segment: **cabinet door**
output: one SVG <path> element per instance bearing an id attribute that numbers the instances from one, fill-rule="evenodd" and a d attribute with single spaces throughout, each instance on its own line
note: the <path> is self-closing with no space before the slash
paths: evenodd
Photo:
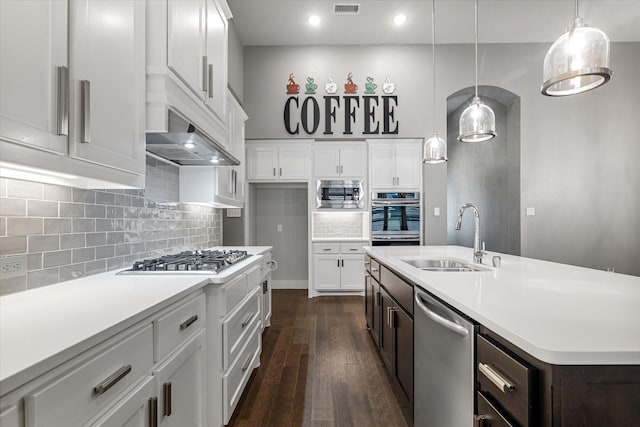
<path id="1" fill-rule="evenodd" d="M 305 180 L 309 178 L 309 170 L 308 166 L 309 162 L 309 156 L 310 152 L 308 147 L 281 147 L 279 149 L 279 178 L 286 180 Z"/>
<path id="2" fill-rule="evenodd" d="M 204 71 L 207 67 L 204 56 L 205 52 L 205 4 L 203 0 L 167 0 L 168 23 L 167 38 L 167 66 L 198 98 L 203 99 L 205 95 L 205 78 Z"/>
<path id="3" fill-rule="evenodd" d="M 272 302 L 271 279 L 271 274 L 264 277 L 263 282 L 262 308 L 263 328 L 270 326 L 270 321 L 272 313 Z"/>
<path id="4" fill-rule="evenodd" d="M 217 189 L 216 194 L 226 198 L 233 198 L 234 196 L 233 189 L 234 191 L 234 168 L 226 166 L 227 167 L 216 167 L 216 187 Z"/>
<path id="5" fill-rule="evenodd" d="M 156 382 L 153 377 L 146 377 L 143 381 L 95 422 L 89 425 L 96 427 L 148 427 L 155 424 L 150 423 L 150 417 L 158 417 L 157 410 L 158 406 L 156 406 L 156 411 L 152 412 L 148 406 L 152 404 L 151 399 L 156 398 L 155 405 L 159 405 Z"/>
<path id="6" fill-rule="evenodd" d="M 369 274 L 365 273 L 365 309 L 365 317 L 366 325 L 371 332 L 373 329 L 373 316 L 374 298 L 375 296 L 373 291 L 372 284 L 373 279 Z"/>
<path id="7" fill-rule="evenodd" d="M 340 259 L 338 255 L 314 255 L 314 285 L 316 290 L 336 290 L 340 289 Z"/>
<path id="8" fill-rule="evenodd" d="M 347 178 L 352 178 L 365 177 L 366 173 L 366 147 L 362 144 L 361 146 L 349 147 L 344 147 L 340 149 L 340 154 L 341 176 Z"/>
<path id="9" fill-rule="evenodd" d="M 400 189 L 420 189 L 421 173 L 422 169 L 421 150 L 420 144 L 397 144 L 395 148 L 396 154 L 396 161 L 395 165 L 396 175 L 396 187 Z"/>
<path id="10" fill-rule="evenodd" d="M 217 6 L 214 0 L 206 0 L 206 45 L 207 67 L 207 91 L 205 99 L 206 106 L 221 120 L 225 121 L 227 78 L 227 20 Z"/>
<path id="11" fill-rule="evenodd" d="M 371 331 L 372 336 L 377 346 L 381 345 L 380 344 L 381 318 L 381 314 L 380 299 L 381 297 L 379 284 L 377 283 L 375 279 L 371 278 L 370 283 L 371 283 L 372 297 L 372 324 L 370 325 Z"/>
<path id="12" fill-rule="evenodd" d="M 314 176 L 319 177 L 336 177 L 340 176 L 340 150 L 336 147 L 320 147 L 313 149 Z"/>
<path id="13" fill-rule="evenodd" d="M 395 178 L 395 151 L 393 145 L 388 144 L 382 145 L 373 144 L 370 149 L 371 157 L 371 168 L 370 172 L 372 189 L 385 188 L 394 188 Z"/>
<path id="14" fill-rule="evenodd" d="M 276 180 L 278 175 L 278 151 L 277 147 L 261 147 L 249 146 L 247 149 L 247 179 L 262 180 Z"/>
<path id="15" fill-rule="evenodd" d="M 394 329 L 391 322 L 391 311 L 395 308 L 395 304 L 387 292 L 380 286 L 380 305 L 381 313 L 380 336 L 380 340 L 379 344 L 381 355 L 385 364 L 391 373 L 393 374 L 394 370 L 393 367 L 395 364 L 395 356 Z"/>
<path id="16" fill-rule="evenodd" d="M 395 317 L 393 322 L 395 331 L 396 359 L 394 371 L 394 375 L 410 403 L 413 401 L 413 319 L 406 314 L 400 307 L 396 306 L 393 314 Z M 413 407 L 412 403 L 409 407 Z"/>
<path id="17" fill-rule="evenodd" d="M 158 418 L 160 426 L 173 426 L 177 427 L 192 426 L 202 426 L 206 424 L 205 407 L 204 401 L 206 386 L 205 330 L 201 330 L 154 371 L 154 376 L 157 380 L 161 397 L 158 404 Z"/>
<path id="18" fill-rule="evenodd" d="M 341 288 L 345 290 L 356 291 L 362 291 L 364 288 L 364 282 L 363 267 L 364 255 L 341 255 Z"/>
<path id="19" fill-rule="evenodd" d="M 135 173 L 145 174 L 145 2 L 135 0 L 99 1 L 82 0 L 70 2 L 70 89 L 72 117 L 76 119 L 70 134 L 70 155 L 88 161 Z"/>
<path id="20" fill-rule="evenodd" d="M 0 138 L 31 145 L 56 152 L 66 154 L 68 150 L 68 130 L 59 129 L 65 135 L 58 135 L 57 122 L 58 115 L 65 115 L 64 99 L 68 94 L 63 85 L 58 91 L 58 76 L 66 83 L 64 72 L 57 67 L 63 67 L 68 70 L 67 38 L 68 6 L 67 1 L 50 0 L 36 1 L 12 0 L 1 0 L 0 7 Z M 61 108 L 57 107 L 60 100 Z"/>
<path id="21" fill-rule="evenodd" d="M 14 405 L 3 409 L 0 413 L 0 426 L 5 427 L 18 427 L 22 425 L 21 420 L 20 422 L 21 417 L 20 417 L 17 405 Z"/>

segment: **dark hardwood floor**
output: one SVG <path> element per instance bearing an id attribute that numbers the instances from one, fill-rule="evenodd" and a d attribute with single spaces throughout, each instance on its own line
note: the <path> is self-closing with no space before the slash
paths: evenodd
<path id="1" fill-rule="evenodd" d="M 389 377 L 365 327 L 363 297 L 322 297 L 307 299 L 307 290 L 274 290 L 271 326 L 264 332 L 261 366 L 254 371 L 229 426 L 351 426 L 356 427 L 367 426 L 401 427 L 407 425 L 391 386 Z"/>

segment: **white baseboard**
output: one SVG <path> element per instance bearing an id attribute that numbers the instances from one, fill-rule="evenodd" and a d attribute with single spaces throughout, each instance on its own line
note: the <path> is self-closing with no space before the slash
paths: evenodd
<path id="1" fill-rule="evenodd" d="M 271 280 L 272 289 L 308 289 L 308 280 Z"/>

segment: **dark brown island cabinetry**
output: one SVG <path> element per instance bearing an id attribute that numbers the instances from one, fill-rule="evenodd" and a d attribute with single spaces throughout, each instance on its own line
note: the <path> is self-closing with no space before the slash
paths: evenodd
<path id="1" fill-rule="evenodd" d="M 477 338 L 477 394 L 476 427 L 516 426 L 565 427 L 621 427 L 640 426 L 640 365 L 553 365 L 538 360 L 484 326 L 480 326 Z"/>
<path id="2" fill-rule="evenodd" d="M 407 421 L 412 424 L 413 414 L 413 286 L 402 279 L 386 268 L 367 256 L 365 260 L 366 277 L 365 282 L 365 318 L 373 339 L 381 354 L 383 360 L 389 371 L 396 394 L 400 401 Z"/>

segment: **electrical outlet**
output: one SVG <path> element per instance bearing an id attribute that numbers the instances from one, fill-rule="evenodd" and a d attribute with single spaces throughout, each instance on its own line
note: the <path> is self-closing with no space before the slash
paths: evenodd
<path id="1" fill-rule="evenodd" d="M 3 279 L 7 279 L 16 277 L 25 276 L 27 272 L 27 267 L 26 256 L 17 256 L 13 257 L 4 258 L 0 259 L 0 277 Z"/>

